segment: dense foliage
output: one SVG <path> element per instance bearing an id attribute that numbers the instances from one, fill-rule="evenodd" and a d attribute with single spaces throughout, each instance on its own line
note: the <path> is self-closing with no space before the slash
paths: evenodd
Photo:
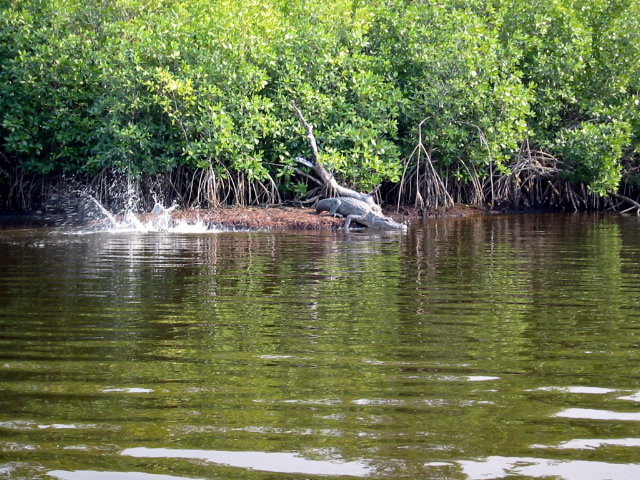
<path id="1" fill-rule="evenodd" d="M 470 201 L 472 186 L 493 184 L 498 175 L 508 179 L 527 145 L 527 161 L 554 158 L 554 173 L 599 195 L 631 188 L 638 176 L 640 140 L 640 5 L 633 0 L 437 0 L 432 2 L 396 0 L 314 2 L 307 0 L 107 0 L 84 2 L 77 0 L 0 0 L 0 176 L 6 185 L 17 172 L 43 175 L 78 174 L 93 176 L 106 171 L 121 171 L 134 176 L 170 176 L 178 189 L 207 190 L 187 197 L 203 203 L 259 201 L 271 198 L 304 194 L 312 184 L 294 157 L 309 157 L 309 145 L 289 103 L 294 99 L 314 126 L 324 163 L 346 184 L 365 191 L 384 184 L 389 197 L 404 195 L 396 186 L 416 181 L 400 201 L 417 201 L 435 171 L 458 200 Z M 419 141 L 428 160 L 410 154 Z M 192 180 L 177 187 L 179 175 Z"/>

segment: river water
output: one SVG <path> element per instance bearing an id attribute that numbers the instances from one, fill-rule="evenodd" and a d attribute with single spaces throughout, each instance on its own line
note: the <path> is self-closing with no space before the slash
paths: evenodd
<path id="1" fill-rule="evenodd" d="M 80 232 L 67 229 L 8 229 L 0 231 L 0 478 L 27 480 L 345 479 L 349 478 L 418 479 L 556 478 L 572 480 L 636 479 L 640 477 L 640 221 L 635 217 L 555 214 L 430 220 L 412 225 L 407 235 L 333 232 L 214 232 L 186 233 Z"/>

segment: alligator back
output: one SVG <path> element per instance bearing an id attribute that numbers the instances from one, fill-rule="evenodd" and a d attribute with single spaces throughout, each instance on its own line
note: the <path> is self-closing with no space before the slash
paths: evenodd
<path id="1" fill-rule="evenodd" d="M 353 221 L 369 228 L 381 230 L 401 230 L 406 231 L 407 226 L 396 222 L 392 219 L 387 217 L 383 214 L 379 205 L 370 203 L 360 200 L 347 197 L 335 197 L 319 200 L 316 204 L 316 212 L 330 211 L 330 215 L 346 217 L 343 227 L 346 231 Z"/>
<path id="2" fill-rule="evenodd" d="M 333 214 L 337 213 L 343 216 L 354 215 L 364 215 L 368 213 L 377 213 L 373 207 L 365 202 L 357 199 L 346 197 L 334 197 L 321 200 L 316 203 L 316 212 L 328 211 Z"/>

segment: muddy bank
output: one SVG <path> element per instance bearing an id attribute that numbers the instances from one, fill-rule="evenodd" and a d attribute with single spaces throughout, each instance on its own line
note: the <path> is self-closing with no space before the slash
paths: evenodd
<path id="1" fill-rule="evenodd" d="M 343 225 L 344 219 L 334 218 L 327 213 L 317 214 L 313 208 L 282 207 L 270 207 L 266 208 L 256 207 L 230 207 L 224 208 L 201 210 L 189 210 L 172 212 L 172 218 L 189 222 L 202 221 L 207 224 L 225 227 L 244 229 L 279 229 L 322 230 L 338 229 Z M 403 222 L 428 217 L 459 217 L 490 214 L 495 213 L 487 209 L 463 205 L 457 205 L 451 209 L 428 212 L 413 208 L 406 207 L 385 209 L 385 214 L 399 222 Z"/>

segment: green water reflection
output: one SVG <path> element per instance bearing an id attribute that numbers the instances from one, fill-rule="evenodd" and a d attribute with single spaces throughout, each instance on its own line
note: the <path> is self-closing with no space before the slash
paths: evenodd
<path id="1" fill-rule="evenodd" d="M 407 235 L 281 232 L 182 234 L 78 233 L 56 230 L 8 230 L 0 235 L 0 478 L 144 480 L 191 479 L 422 478 L 505 478 L 508 471 L 523 478 L 639 478 L 640 438 L 640 222 L 628 216 L 542 215 L 433 220 L 413 226 Z"/>

